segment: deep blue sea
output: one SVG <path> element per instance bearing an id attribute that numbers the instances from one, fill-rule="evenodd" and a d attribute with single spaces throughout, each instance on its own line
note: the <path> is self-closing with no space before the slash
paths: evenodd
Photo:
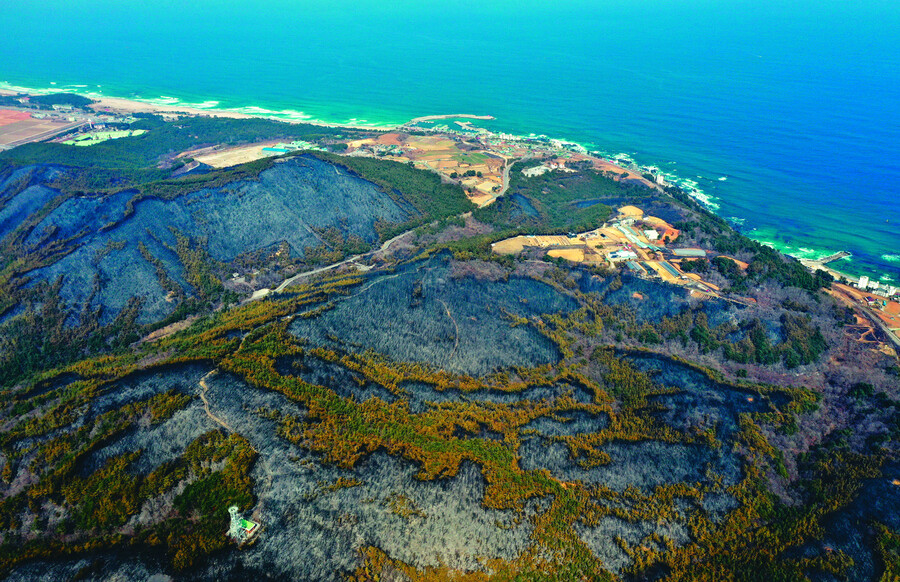
<path id="1" fill-rule="evenodd" d="M 181 103 L 335 122 L 397 123 L 426 114 L 465 113 L 494 115 L 491 129 L 569 139 L 606 153 L 627 153 L 641 164 L 654 164 L 703 190 L 715 210 L 751 236 L 797 256 L 817 257 L 845 249 L 854 256 L 831 265 L 847 272 L 900 282 L 900 1 L 773 0 L 539 1 L 319 0 L 224 1 L 16 0 L 0 9 L 0 81 L 9 85 Z"/>

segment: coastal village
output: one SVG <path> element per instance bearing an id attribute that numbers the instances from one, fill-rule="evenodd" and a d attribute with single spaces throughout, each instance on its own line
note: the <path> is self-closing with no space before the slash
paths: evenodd
<path id="1" fill-rule="evenodd" d="M 400 162 L 412 163 L 416 167 L 437 172 L 446 180 L 459 183 L 465 190 L 471 201 L 479 206 L 489 205 L 505 193 L 509 180 L 508 172 L 512 162 L 540 158 L 544 163 L 527 171 L 538 175 L 551 170 L 574 171 L 569 166 L 584 162 L 597 171 L 607 172 L 620 180 L 625 180 L 651 187 L 665 183 L 657 168 L 623 167 L 620 163 L 590 154 L 586 149 L 577 143 L 554 139 L 544 136 L 517 136 L 476 127 L 464 118 L 493 119 L 485 116 L 450 115 L 418 118 L 393 131 L 372 138 L 347 142 L 347 155 L 356 156 L 393 158 Z M 427 124 L 454 119 L 455 128 L 445 124 L 428 125 Z"/>

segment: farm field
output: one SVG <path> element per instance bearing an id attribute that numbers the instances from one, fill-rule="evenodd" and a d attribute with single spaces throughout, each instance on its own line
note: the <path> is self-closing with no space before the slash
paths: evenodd
<path id="1" fill-rule="evenodd" d="M 350 155 L 393 156 L 398 161 L 410 161 L 417 167 L 437 172 L 446 180 L 459 181 L 465 188 L 470 200 L 480 207 L 491 203 L 503 186 L 503 169 L 506 162 L 499 156 L 471 150 L 472 145 L 464 145 L 460 140 L 438 135 L 417 135 L 391 132 L 371 138 L 348 142 Z"/>
<path id="2" fill-rule="evenodd" d="M 196 161 L 203 163 L 215 168 L 223 168 L 230 167 L 268 157 L 279 155 L 275 153 L 262 151 L 265 148 L 274 146 L 276 142 L 268 142 L 256 145 L 233 147 L 193 156 Z"/>
<path id="3" fill-rule="evenodd" d="M 0 112 L 0 147 L 11 147 L 34 141 L 48 138 L 56 134 L 81 125 L 82 123 L 64 122 L 47 119 L 34 119 L 27 113 L 6 110 Z"/>

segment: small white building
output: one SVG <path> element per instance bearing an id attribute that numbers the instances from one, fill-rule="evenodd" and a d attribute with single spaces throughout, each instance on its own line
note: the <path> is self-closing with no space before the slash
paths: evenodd
<path id="1" fill-rule="evenodd" d="M 869 284 L 869 277 L 867 276 L 861 276 L 858 283 L 858 288 L 863 290 L 867 288 Z"/>
<path id="2" fill-rule="evenodd" d="M 240 514 L 238 506 L 232 506 L 228 508 L 230 519 L 228 534 L 231 537 L 239 544 L 241 544 L 247 541 L 259 532 L 260 524 L 243 518 Z"/>
<path id="3" fill-rule="evenodd" d="M 637 254 L 635 252 L 628 250 L 620 250 L 618 251 L 613 251 L 608 255 L 609 259 L 615 262 L 618 261 L 632 260 L 637 258 Z"/>
<path id="4" fill-rule="evenodd" d="M 654 241 L 659 239 L 659 233 L 654 229 L 650 229 L 646 230 L 643 230 L 643 233 L 648 240 Z"/>

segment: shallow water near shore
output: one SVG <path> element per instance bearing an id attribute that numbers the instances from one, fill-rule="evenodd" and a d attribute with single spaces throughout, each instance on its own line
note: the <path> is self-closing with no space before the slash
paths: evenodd
<path id="1" fill-rule="evenodd" d="M 36 10 L 31 1 L 11 3 L 0 17 L 0 81 L 15 85 L 233 110 L 297 120 L 312 119 L 338 123 L 398 124 L 417 116 L 458 111 L 497 117 L 485 127 L 522 134 L 536 133 L 573 140 L 609 154 L 626 152 L 634 159 L 695 184 L 724 217 L 732 218 L 745 233 L 791 254 L 814 257 L 845 249 L 854 255 L 836 268 L 885 280 L 900 280 L 898 256 L 900 214 L 895 203 L 900 172 L 898 103 L 900 87 L 900 8 L 891 2 L 870 2 L 864 11 L 839 3 L 756 3 L 752 8 L 731 3 L 671 3 L 650 7 L 617 1 L 552 4 L 495 2 L 450 13 L 439 3 L 405 3 L 389 13 L 371 0 L 356 4 L 352 15 L 336 3 L 247 3 L 237 6 L 201 2 L 177 6 L 164 4 L 101 6 L 75 0 L 53 10 Z"/>

